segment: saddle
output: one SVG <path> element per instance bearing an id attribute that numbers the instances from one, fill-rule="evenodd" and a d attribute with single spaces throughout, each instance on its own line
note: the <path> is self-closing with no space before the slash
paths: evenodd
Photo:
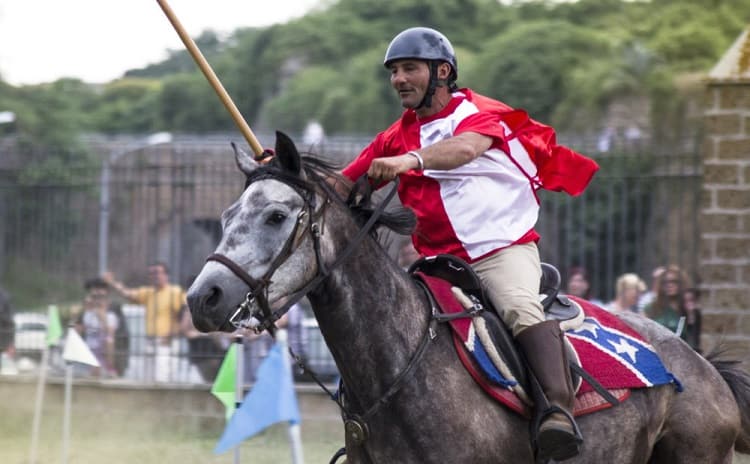
<path id="1" fill-rule="evenodd" d="M 432 278 L 444 280 L 453 286 L 453 294 L 466 311 L 462 313 L 435 315 L 436 320 L 448 322 L 460 318 L 472 317 L 479 336 L 488 353 L 484 354 L 500 372 L 503 386 L 512 390 L 529 406 L 535 401 L 527 396 L 530 386 L 527 369 L 510 331 L 498 316 L 496 309 L 485 295 L 478 277 L 469 264 L 454 255 L 437 255 L 419 259 L 409 267 L 408 273 L 428 287 Z M 542 263 L 542 277 L 540 281 L 539 296 L 547 320 L 558 320 L 563 331 L 577 328 L 583 323 L 584 315 L 580 305 L 560 293 L 561 277 L 559 272 L 552 264 Z M 578 368 L 570 368 L 574 386 L 577 390 L 581 386 L 580 363 L 575 351 L 568 342 L 568 359 Z M 489 374 L 485 368 L 485 375 Z"/>

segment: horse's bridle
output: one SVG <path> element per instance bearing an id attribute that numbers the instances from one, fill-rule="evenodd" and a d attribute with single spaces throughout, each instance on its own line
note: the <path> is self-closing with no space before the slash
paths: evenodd
<path id="1" fill-rule="evenodd" d="M 294 181 L 285 181 L 286 176 L 266 175 L 263 179 L 273 178 L 293 188 L 305 200 L 305 206 L 299 214 L 293 230 L 279 253 L 274 259 L 265 274 L 259 279 L 255 279 L 231 259 L 222 254 L 214 253 L 208 257 L 206 261 L 216 261 L 224 265 L 251 288 L 245 299 L 227 319 L 237 328 L 244 314 L 249 311 L 252 303 L 257 302 L 263 312 L 263 318 L 255 329 L 256 333 L 267 329 L 272 335 L 275 327 L 274 323 L 295 303 L 322 283 L 334 269 L 353 253 L 365 237 L 369 234 L 397 191 L 399 179 L 394 179 L 392 188 L 384 199 L 373 212 L 367 221 L 329 267 L 325 265 L 320 253 L 320 237 L 323 231 L 322 221 L 325 208 L 333 200 L 345 207 L 347 206 L 330 185 L 313 170 L 307 170 L 307 174 L 317 180 L 323 191 L 324 203 L 317 211 L 315 207 L 315 191 Z M 423 334 L 416 351 L 410 359 L 405 369 L 401 371 L 383 395 L 361 414 L 353 413 L 349 407 L 344 404 L 343 395 L 334 395 L 313 375 L 319 386 L 337 403 L 343 414 L 346 432 L 357 444 L 362 444 L 369 434 L 367 423 L 400 389 L 422 359 L 429 343 L 436 336 L 435 325 L 436 306 L 429 292 L 425 291 L 430 302 L 431 314 L 427 328 Z M 312 237 L 318 267 L 317 275 L 300 289 L 290 295 L 279 309 L 273 311 L 268 303 L 268 290 L 273 274 L 294 252 L 301 243 L 306 232 Z M 356 183 L 365 185 L 369 188 L 367 177 L 363 175 Z M 306 228 L 299 228 L 306 217 L 310 217 Z M 294 357 L 301 367 L 312 374 L 296 356 Z"/>
<path id="2" fill-rule="evenodd" d="M 237 328 L 244 328 L 241 323 L 253 304 L 257 303 L 263 313 L 262 319 L 258 319 L 260 324 L 253 329 L 257 333 L 267 330 L 273 335 L 275 328 L 275 322 L 285 314 L 291 306 L 320 285 L 324 279 L 356 249 L 364 238 L 368 235 L 397 191 L 398 179 L 395 179 L 393 187 L 386 197 L 373 212 L 367 222 L 330 266 L 326 266 L 321 255 L 320 238 L 323 232 L 324 211 L 332 200 L 346 207 L 344 202 L 328 183 L 316 171 L 306 170 L 307 175 L 318 181 L 325 199 L 320 207 L 316 210 L 316 191 L 308 187 L 295 178 L 278 174 L 268 173 L 253 180 L 272 179 L 281 182 L 295 190 L 302 198 L 305 205 L 298 215 L 294 228 L 287 239 L 278 255 L 274 258 L 265 274 L 260 279 L 255 279 L 239 265 L 223 254 L 215 253 L 207 257 L 206 261 L 215 261 L 224 265 L 250 287 L 245 299 L 226 319 Z M 301 288 L 286 298 L 283 305 L 274 311 L 270 306 L 268 300 L 269 287 L 272 282 L 271 278 L 276 271 L 296 250 L 306 234 L 311 237 L 316 257 L 317 273 L 315 277 Z M 356 182 L 362 185 L 369 185 L 365 175 Z M 310 217 L 305 228 L 300 227 L 306 217 Z M 246 187 L 251 183 L 249 178 Z"/>
<path id="3" fill-rule="evenodd" d="M 302 241 L 303 236 L 307 233 L 312 237 L 318 269 L 324 268 L 323 262 L 320 255 L 320 236 L 322 232 L 322 220 L 325 209 L 329 202 L 328 198 L 316 212 L 316 196 L 313 192 L 295 184 L 284 182 L 298 193 L 304 201 L 304 206 L 298 215 L 293 229 L 280 251 L 273 260 L 264 275 L 258 279 L 254 278 L 239 265 L 225 255 L 218 253 L 214 253 L 207 257 L 206 261 L 216 261 L 224 265 L 231 270 L 234 274 L 248 285 L 249 289 L 244 301 L 228 317 L 229 322 L 237 328 L 241 328 L 241 322 L 253 303 L 257 301 L 258 305 L 263 312 L 263 319 L 260 325 L 254 329 L 258 333 L 268 329 L 272 334 L 274 324 L 297 299 L 275 312 L 271 309 L 268 300 L 268 294 L 273 275 L 276 271 L 296 250 Z M 280 179 L 274 176 L 267 176 L 260 179 Z M 308 216 L 307 227 L 300 227 Z"/>

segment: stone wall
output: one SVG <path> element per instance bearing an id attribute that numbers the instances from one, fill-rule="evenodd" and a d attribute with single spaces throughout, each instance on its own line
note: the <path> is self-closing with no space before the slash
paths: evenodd
<path id="1" fill-rule="evenodd" d="M 710 347 L 721 339 L 750 349 L 750 38 L 746 30 L 711 72 L 707 83 L 703 156 L 703 194 L 700 219 L 701 237 L 700 274 L 702 278 L 704 347 Z"/>

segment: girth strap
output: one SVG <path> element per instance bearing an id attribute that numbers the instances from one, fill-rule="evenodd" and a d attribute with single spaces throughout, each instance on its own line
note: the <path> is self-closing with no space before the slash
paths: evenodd
<path id="1" fill-rule="evenodd" d="M 621 402 L 604 387 L 590 374 L 579 365 L 569 360 L 569 366 L 571 370 L 580 376 L 589 383 L 589 384 L 599 395 L 613 406 L 617 406 Z"/>

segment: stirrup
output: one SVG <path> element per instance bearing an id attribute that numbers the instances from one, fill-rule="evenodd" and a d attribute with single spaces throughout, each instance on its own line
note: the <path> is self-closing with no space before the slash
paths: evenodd
<path id="1" fill-rule="evenodd" d="M 546 462 L 551 459 L 558 461 L 562 461 L 574 457 L 580 453 L 580 447 L 583 442 L 583 438 L 579 428 L 571 413 L 560 407 L 555 405 L 550 405 L 538 418 L 536 425 L 536 433 L 534 442 L 536 458 L 537 462 Z M 540 441 L 539 430 L 545 419 L 555 413 L 560 413 L 567 419 L 573 430 L 573 436 L 566 432 L 551 430 L 547 431 L 553 433 L 550 437 L 552 443 L 548 443 L 546 447 L 543 447 Z"/>

